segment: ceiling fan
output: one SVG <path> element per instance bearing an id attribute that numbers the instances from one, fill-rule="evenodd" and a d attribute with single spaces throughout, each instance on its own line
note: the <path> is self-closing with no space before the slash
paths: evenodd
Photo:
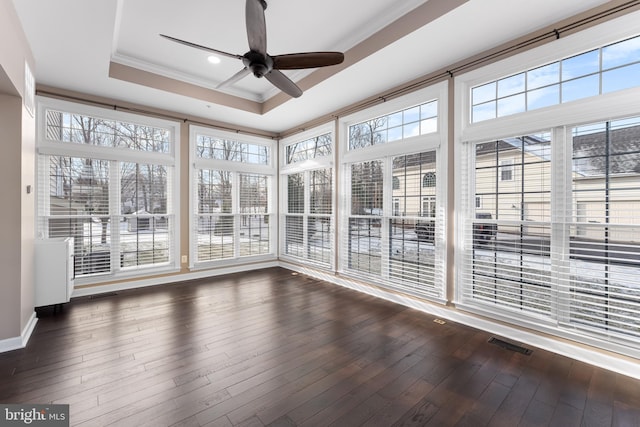
<path id="1" fill-rule="evenodd" d="M 233 54 L 193 43 L 162 34 L 159 35 L 172 41 L 213 53 L 242 60 L 245 67 L 227 80 L 219 84 L 218 88 L 230 86 L 251 73 L 258 78 L 264 77 L 279 89 L 295 98 L 302 96 L 302 90 L 280 70 L 289 70 L 315 68 L 340 64 L 344 59 L 344 54 L 340 52 L 312 52 L 298 53 L 270 56 L 267 52 L 265 14 L 264 12 L 267 6 L 266 0 L 246 0 L 246 25 L 249 47 L 249 51 L 243 55 Z"/>

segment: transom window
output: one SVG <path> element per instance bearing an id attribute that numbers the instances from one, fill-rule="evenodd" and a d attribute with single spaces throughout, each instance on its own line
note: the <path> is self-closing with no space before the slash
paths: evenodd
<path id="1" fill-rule="evenodd" d="M 438 100 L 434 100 L 429 102 L 392 113 L 349 126 L 349 150 L 357 149 L 404 139 L 416 136 L 437 132 L 438 129 L 437 122 Z"/>
<path id="2" fill-rule="evenodd" d="M 248 163 L 252 164 L 265 165 L 269 165 L 269 149 L 266 145 L 248 143 L 205 135 L 198 135 L 196 142 L 195 153 L 198 158 L 219 160 Z"/>
<path id="3" fill-rule="evenodd" d="M 169 129 L 124 121 L 107 119 L 87 114 L 66 112 L 55 109 L 46 109 L 46 127 L 45 138 L 50 141 L 83 144 L 105 147 L 164 153 L 169 153 L 172 134 Z"/>
<path id="4" fill-rule="evenodd" d="M 505 116 L 620 90 L 640 86 L 640 36 L 638 36 L 570 57 L 481 85 L 471 89 L 472 103 L 472 123 Z"/>
<path id="5" fill-rule="evenodd" d="M 326 156 L 330 156 L 332 152 L 332 137 L 330 133 L 326 133 L 309 139 L 291 144 L 286 147 L 286 164 L 292 164 L 294 163 Z"/>

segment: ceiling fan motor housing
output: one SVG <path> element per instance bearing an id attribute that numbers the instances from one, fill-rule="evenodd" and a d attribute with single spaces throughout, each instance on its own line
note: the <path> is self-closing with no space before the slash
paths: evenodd
<path id="1" fill-rule="evenodd" d="M 258 52 L 254 51 L 249 51 L 244 55 L 242 60 L 244 65 L 253 73 L 255 77 L 261 78 L 262 77 L 273 69 L 273 60 L 270 56 L 266 55 L 266 56 Z"/>

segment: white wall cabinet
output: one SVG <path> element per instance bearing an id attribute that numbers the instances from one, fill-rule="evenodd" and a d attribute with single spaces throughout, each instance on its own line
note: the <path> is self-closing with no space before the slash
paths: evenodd
<path id="1" fill-rule="evenodd" d="M 70 300 L 74 287 L 74 259 L 73 238 L 54 238 L 50 239 L 36 240 L 35 251 L 35 307 L 66 303 Z"/>

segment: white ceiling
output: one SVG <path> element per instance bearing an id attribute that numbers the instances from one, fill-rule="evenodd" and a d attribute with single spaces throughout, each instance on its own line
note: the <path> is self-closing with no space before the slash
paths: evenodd
<path id="1" fill-rule="evenodd" d="M 282 97 L 267 113 L 250 112 L 218 99 L 215 86 L 243 68 L 239 60 L 224 57 L 218 66 L 207 63 L 207 52 L 167 41 L 157 34 L 162 33 L 241 56 L 248 50 L 244 18 L 244 0 L 91 0 L 13 0 L 36 59 L 36 80 L 38 84 L 134 103 L 188 115 L 271 132 L 281 132 L 511 40 L 606 2 L 602 0 L 405 0 L 401 2 L 394 0 L 269 0 L 266 12 L 268 51 L 271 55 L 309 51 L 335 50 L 348 52 L 364 42 L 381 47 L 362 59 L 347 56 L 344 67 L 337 67 L 327 78 L 311 87 L 298 99 L 285 98 L 265 80 L 249 76 L 224 91 L 226 98 L 249 101 L 256 106 Z M 203 95 L 189 96 L 109 77 L 109 69 L 111 62 L 194 85 Z M 408 34 L 398 25 L 389 27 L 384 38 L 374 36 L 408 12 L 428 24 Z M 436 19 L 426 16 L 427 6 L 454 5 L 464 3 Z M 286 72 L 295 82 L 308 75 L 308 72 Z M 385 48 L 386 43 L 400 37 Z"/>

